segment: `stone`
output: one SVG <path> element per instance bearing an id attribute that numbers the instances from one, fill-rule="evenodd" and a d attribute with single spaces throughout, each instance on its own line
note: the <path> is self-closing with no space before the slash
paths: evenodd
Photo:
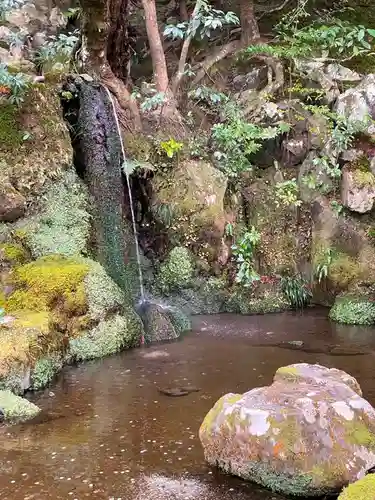
<path id="1" fill-rule="evenodd" d="M 351 211 L 362 214 L 370 212 L 373 208 L 375 199 L 375 176 L 370 172 L 365 176 L 363 172 L 360 172 L 358 177 L 358 171 L 351 169 L 349 165 L 347 165 L 342 169 L 341 190 L 341 196 L 342 204 Z"/>
<path id="2" fill-rule="evenodd" d="M 24 215 L 26 208 L 26 200 L 9 182 L 5 181 L 0 183 L 0 222 L 13 222 L 15 221 Z"/>
<path id="3" fill-rule="evenodd" d="M 333 110 L 340 115 L 344 116 L 349 121 L 355 124 L 358 123 L 362 123 L 375 118 L 375 74 L 369 74 L 361 81 L 359 85 L 353 88 L 349 89 L 338 97 Z M 369 122 L 366 128 L 367 133 L 371 135 L 375 133 L 375 126 L 373 123 Z"/>
<path id="4" fill-rule="evenodd" d="M 261 88 L 262 84 L 266 82 L 267 78 L 267 68 L 268 67 L 264 66 L 254 68 L 248 73 L 244 75 L 237 75 L 233 80 L 233 85 L 236 91 L 251 90 L 258 90 Z"/>
<path id="5" fill-rule="evenodd" d="M 179 333 L 174 326 L 169 314 L 169 310 L 161 304 L 146 302 L 137 310 L 143 321 L 145 332 L 145 340 L 150 343 L 163 341 L 174 340 L 179 337 Z"/>
<path id="6" fill-rule="evenodd" d="M 327 65 L 325 69 L 325 73 L 334 81 L 341 82 L 360 82 L 363 77 L 358 73 L 340 64 L 336 63 L 332 63 Z"/>
<path id="7" fill-rule="evenodd" d="M 298 59 L 295 63 L 297 70 L 306 75 L 307 78 L 312 82 L 318 83 L 324 92 L 328 104 L 333 103 L 340 94 L 340 92 L 337 83 L 334 78 L 330 74 L 325 71 L 325 63 L 321 61 L 312 60 Z"/>
<path id="8" fill-rule="evenodd" d="M 362 396 L 361 388 L 355 379 L 344 371 L 304 363 L 279 368 L 270 386 L 255 388 L 244 394 L 228 394 L 222 397 L 209 412 L 202 423 L 199 433 L 206 460 L 212 465 L 218 466 L 226 472 L 257 483 L 279 493 L 306 497 L 319 496 L 340 491 L 343 486 L 364 476 L 366 471 L 375 463 L 375 409 Z"/>
<path id="9" fill-rule="evenodd" d="M 28 420 L 34 417 L 39 414 L 41 410 L 36 405 L 21 397 L 17 396 L 10 391 L 0 390 L 0 404 L 1 412 L 4 421 L 12 423 Z"/>

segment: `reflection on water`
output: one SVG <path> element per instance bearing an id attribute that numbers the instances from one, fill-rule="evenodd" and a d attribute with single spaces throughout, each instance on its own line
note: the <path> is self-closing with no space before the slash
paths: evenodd
<path id="1" fill-rule="evenodd" d="M 375 405 L 375 387 L 373 380 L 375 329 L 346 327 L 332 324 L 327 320 L 325 311 L 316 311 L 303 314 L 289 314 L 249 317 L 227 315 L 195 318 L 195 331 L 182 341 L 129 352 L 100 361 L 66 369 L 53 387 L 32 397 L 52 417 L 47 421 L 5 429 L 1 437 L 3 448 L 0 469 L 0 491 L 2 500 L 56 500 L 94 498 L 101 499 L 148 500 L 269 500 L 282 498 L 256 486 L 223 475 L 205 464 L 197 434 L 203 417 L 221 395 L 228 392 L 241 392 L 270 383 L 274 373 L 279 366 L 297 362 L 317 363 L 346 370 L 358 379 L 367 398 Z M 202 390 L 180 398 L 172 398 L 159 393 L 158 388 L 194 385 Z"/>

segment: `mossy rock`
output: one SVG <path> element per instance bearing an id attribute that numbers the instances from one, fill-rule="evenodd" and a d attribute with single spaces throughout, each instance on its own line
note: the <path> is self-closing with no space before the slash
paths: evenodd
<path id="1" fill-rule="evenodd" d="M 13 227 L 14 236 L 18 241 L 29 248 L 34 258 L 52 254 L 60 254 L 69 256 L 82 254 L 87 255 L 88 251 L 87 247 L 90 231 L 90 219 L 87 189 L 72 169 L 62 175 L 60 180 L 48 186 L 39 204 L 38 214 L 23 220 Z"/>
<path id="2" fill-rule="evenodd" d="M 237 286 L 232 289 L 224 306 L 225 312 L 236 313 L 246 315 L 265 314 L 281 312 L 290 309 L 290 304 L 281 291 L 273 288 L 268 289 L 266 288 L 258 294 L 255 294 L 247 289 Z"/>
<path id="3" fill-rule="evenodd" d="M 352 295 L 347 295 L 336 298 L 335 302 L 329 313 L 329 317 L 334 321 L 340 323 L 352 325 L 375 325 L 375 302 L 368 297 L 359 297 Z"/>
<path id="4" fill-rule="evenodd" d="M 192 281 L 194 270 L 192 259 L 189 251 L 183 247 L 175 247 L 170 253 L 164 263 L 161 265 L 159 273 L 156 279 L 158 288 L 163 292 L 166 293 L 186 287 Z"/>
<path id="5" fill-rule="evenodd" d="M 338 500 L 375 500 L 375 475 L 371 474 L 351 484 L 339 495 Z"/>
<path id="6" fill-rule="evenodd" d="M 23 103 L 18 107 L 9 104 L 0 106 L 0 155 L 3 161 L 2 172 L 19 192 L 30 202 L 35 202 L 35 198 L 40 196 L 47 182 L 57 180 L 72 162 L 72 148 L 68 131 L 63 121 L 57 87 L 53 84 L 38 84 L 37 86 L 30 88 Z"/>
<path id="7" fill-rule="evenodd" d="M 68 356 L 70 361 L 85 361 L 90 359 L 101 358 L 121 351 L 122 350 L 132 348 L 138 344 L 143 333 L 143 326 L 141 321 L 134 311 L 129 308 L 121 315 L 117 314 L 110 318 L 102 321 L 93 329 L 69 341 L 69 352 Z"/>
<path id="8" fill-rule="evenodd" d="M 14 423 L 28 420 L 36 416 L 41 410 L 35 405 L 27 400 L 16 395 L 9 391 L 0 390 L 0 409 L 4 416 L 6 422 Z"/>
<path id="9" fill-rule="evenodd" d="M 128 306 L 123 292 L 108 276 L 98 263 L 82 257 L 68 257 L 61 255 L 50 255 L 16 267 L 8 279 L 14 289 L 5 299 L 5 311 L 14 317 L 14 321 L 0 328 L 0 385 L 19 393 L 29 388 L 40 389 L 49 383 L 62 366 L 62 358 L 80 361 L 105 356 L 136 345 L 143 334 L 142 323 L 134 311 Z"/>
<path id="10" fill-rule="evenodd" d="M 25 248 L 19 243 L 14 243 L 8 242 L 10 243 L 6 243 L 0 244 L 0 263 L 6 263 L 12 265 L 20 265 L 25 263 L 30 260 L 30 256 Z"/>

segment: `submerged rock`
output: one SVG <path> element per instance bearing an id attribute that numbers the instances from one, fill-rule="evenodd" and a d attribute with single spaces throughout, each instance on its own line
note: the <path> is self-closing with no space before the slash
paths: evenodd
<path id="1" fill-rule="evenodd" d="M 3 417 L 3 420 L 13 423 L 14 422 L 18 422 L 28 420 L 36 416 L 41 410 L 35 405 L 27 400 L 16 395 L 9 391 L 0 390 L 0 413 Z"/>
<path id="2" fill-rule="evenodd" d="M 362 396 L 360 386 L 355 379 L 343 371 L 303 363 L 283 367 L 276 372 L 273 383 L 269 386 L 254 389 L 244 394 L 227 394 L 220 399 L 206 416 L 199 433 L 207 461 L 213 465 L 217 465 L 225 471 L 255 482 L 280 493 L 304 496 L 317 496 L 338 491 L 350 481 L 354 481 L 364 475 L 367 469 L 375 463 L 375 410 Z"/>

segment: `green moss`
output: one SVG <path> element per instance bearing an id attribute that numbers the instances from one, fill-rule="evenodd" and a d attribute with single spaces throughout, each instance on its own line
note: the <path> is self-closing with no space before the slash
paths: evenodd
<path id="1" fill-rule="evenodd" d="M 0 308 L 4 309 L 6 304 L 6 297 L 4 292 L 1 288 L 0 291 Z"/>
<path id="2" fill-rule="evenodd" d="M 41 258 L 35 261 L 16 268 L 13 272 L 12 281 L 19 288 L 11 294 L 7 300 L 7 311 L 12 312 L 21 310 L 38 311 L 48 311 L 58 304 L 59 308 L 70 315 L 84 313 L 86 306 L 86 299 L 83 280 L 89 270 L 88 264 L 83 261 L 58 255 L 53 255 Z"/>
<path id="3" fill-rule="evenodd" d="M 116 312 L 122 309 L 126 299 L 123 292 L 119 287 L 106 273 L 102 266 L 95 262 L 90 261 L 90 269 L 84 280 L 86 294 L 90 317 L 95 320 L 102 319 L 110 312 Z"/>
<path id="4" fill-rule="evenodd" d="M 294 381 L 298 379 L 299 373 L 297 368 L 292 366 L 287 366 L 285 367 L 281 367 L 276 371 L 276 375 L 281 375 L 283 379 L 288 379 L 292 381 Z"/>
<path id="5" fill-rule="evenodd" d="M 356 445 L 360 445 L 372 450 L 375 450 L 375 434 L 370 431 L 368 426 L 364 422 L 360 421 L 351 421 L 343 420 L 343 425 L 345 425 L 346 432 L 345 433 L 345 440 L 349 443 Z"/>
<path id="6" fill-rule="evenodd" d="M 344 489 L 342 493 L 339 495 L 338 500 L 375 500 L 375 476 L 372 474 L 370 474 L 348 486 L 348 487 Z"/>
<path id="7" fill-rule="evenodd" d="M 32 386 L 31 386 L 33 390 L 40 390 L 49 385 L 56 375 L 62 368 L 62 361 L 61 357 L 57 354 L 42 358 L 36 362 L 32 374 Z"/>
<path id="8" fill-rule="evenodd" d="M 40 408 L 25 399 L 18 396 L 9 391 L 0 390 L 0 408 L 4 412 L 5 420 L 12 423 L 16 422 L 30 419 L 34 417 L 40 412 Z"/>
<path id="9" fill-rule="evenodd" d="M 367 297 L 358 297 L 350 295 L 336 298 L 335 302 L 329 313 L 330 319 L 339 323 L 358 325 L 371 325 L 375 324 L 375 302 L 370 301 Z"/>
<path id="10" fill-rule="evenodd" d="M 361 276 L 362 270 L 360 264 L 352 257 L 346 254 L 342 253 L 336 253 L 330 265 L 328 275 L 329 279 L 337 286 L 342 289 L 346 289 L 350 284 Z"/>
<path id="11" fill-rule="evenodd" d="M 194 270 L 189 251 L 183 247 L 175 247 L 170 253 L 168 257 L 161 267 L 157 279 L 159 288 L 164 292 L 169 292 L 181 288 L 183 288 L 189 285 L 192 279 Z"/>
<path id="12" fill-rule="evenodd" d="M 22 245 L 18 243 L 5 243 L 0 246 L 0 255 L 2 254 L 5 260 L 13 264 L 21 264 L 25 263 L 28 259 L 28 255 L 26 251 Z"/>
<path id="13" fill-rule="evenodd" d="M 70 340 L 70 356 L 73 361 L 83 361 L 91 359 L 100 358 L 116 353 L 124 349 L 134 347 L 139 341 L 143 333 L 143 329 L 142 324 L 139 318 L 133 310 L 129 309 L 122 316 L 116 315 L 109 319 L 101 321 L 92 331 L 88 332 L 81 336 Z"/>
<path id="14" fill-rule="evenodd" d="M 16 105 L 8 104 L 0 104 L 0 150 L 10 150 L 10 151 L 14 148 L 18 148 L 22 142 L 22 133 L 20 129 L 19 120 L 19 110 Z"/>
<path id="15" fill-rule="evenodd" d="M 356 170 L 353 174 L 353 179 L 355 184 L 358 188 L 371 187 L 375 186 L 375 175 L 371 172 L 367 172 L 360 170 Z"/>
<path id="16" fill-rule="evenodd" d="M 223 307 L 225 312 L 236 313 L 247 315 L 258 314 L 267 314 L 281 312 L 289 309 L 290 305 L 281 292 L 271 290 L 267 290 L 258 296 L 252 296 L 248 290 L 236 286 L 229 294 L 229 297 Z"/>
<path id="17" fill-rule="evenodd" d="M 38 216 L 26 222 L 26 225 L 18 227 L 15 235 L 30 248 L 34 258 L 52 254 L 60 254 L 69 256 L 87 253 L 87 244 L 90 228 L 90 216 L 88 212 L 88 195 L 86 189 L 74 172 L 68 171 L 60 181 L 50 186 L 46 193 Z"/>

